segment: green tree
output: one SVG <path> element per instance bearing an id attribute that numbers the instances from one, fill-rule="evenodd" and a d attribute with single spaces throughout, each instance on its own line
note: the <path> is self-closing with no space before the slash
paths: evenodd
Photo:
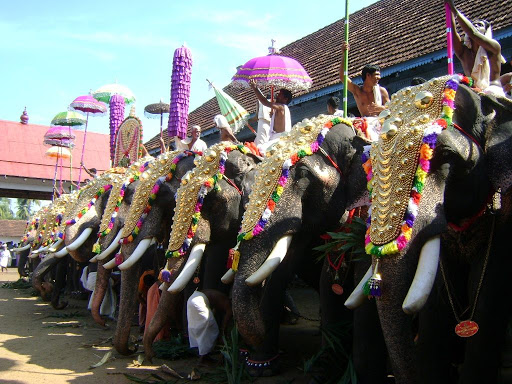
<path id="1" fill-rule="evenodd" d="M 9 199 L 7 198 L 0 198 L 0 219 L 13 219 L 14 215 L 11 208 Z"/>
<path id="2" fill-rule="evenodd" d="M 33 213 L 32 206 L 34 206 L 39 207 L 41 204 L 39 200 L 27 199 L 18 198 L 17 200 L 16 198 L 16 218 L 19 219 L 28 220 Z"/>

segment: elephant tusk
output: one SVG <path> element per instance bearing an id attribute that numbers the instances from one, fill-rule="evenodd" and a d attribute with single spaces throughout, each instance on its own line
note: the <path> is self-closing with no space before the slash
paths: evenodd
<path id="1" fill-rule="evenodd" d="M 29 253 L 29 258 L 33 259 L 38 257 L 38 255 L 39 257 L 38 252 L 31 251 L 30 255 Z"/>
<path id="2" fill-rule="evenodd" d="M 354 309 L 362 305 L 367 298 L 363 291 L 363 287 L 365 283 L 369 280 L 373 273 L 373 267 L 371 264 L 367 271 L 359 283 L 351 294 L 345 302 L 344 305 L 350 309 Z"/>
<path id="3" fill-rule="evenodd" d="M 178 293 L 182 291 L 190 280 L 194 274 L 197 268 L 200 264 L 206 246 L 204 243 L 200 243 L 193 246 L 189 256 L 185 265 L 183 269 L 173 283 L 167 290 L 168 292 L 173 293 Z"/>
<path id="4" fill-rule="evenodd" d="M 144 254 L 149 247 L 157 241 L 154 237 L 150 239 L 146 238 L 146 239 L 141 240 L 131 255 L 122 263 L 117 267 L 121 270 L 126 270 L 135 264 Z"/>
<path id="5" fill-rule="evenodd" d="M 63 241 L 64 240 L 60 239 L 56 241 L 48 250 L 52 253 L 56 252 L 56 251 L 59 246 Z"/>
<path id="6" fill-rule="evenodd" d="M 79 236 L 79 237 L 66 247 L 68 251 L 74 251 L 78 249 L 85 242 L 92 232 L 94 230 L 91 228 L 86 228 Z"/>
<path id="7" fill-rule="evenodd" d="M 414 314 L 421 310 L 428 298 L 435 280 L 439 263 L 440 247 L 440 236 L 438 235 L 429 239 L 423 246 L 421 250 L 415 275 L 410 288 L 402 306 L 405 313 L 410 314 Z"/>
<path id="8" fill-rule="evenodd" d="M 234 280 L 236 272 L 232 269 L 230 268 L 221 278 L 221 282 L 224 284 L 228 285 L 232 283 Z"/>
<path id="9" fill-rule="evenodd" d="M 159 290 L 162 291 L 167 290 L 169 285 L 169 283 L 165 282 L 164 282 L 159 286 Z"/>
<path id="10" fill-rule="evenodd" d="M 26 250 L 30 248 L 31 246 L 31 244 L 28 244 L 24 246 L 19 248 L 14 248 L 13 251 L 16 252 L 21 252 Z"/>
<path id="11" fill-rule="evenodd" d="M 63 247 L 62 249 L 57 252 L 54 253 L 55 257 L 57 258 L 61 258 L 67 255 L 68 254 L 68 250 L 67 247 Z"/>
<path id="12" fill-rule="evenodd" d="M 104 264 L 103 263 L 103 268 L 106 269 L 112 269 L 116 267 L 116 262 L 115 257 L 108 262 Z"/>
<path id="13" fill-rule="evenodd" d="M 292 237 L 290 234 L 279 239 L 272 251 L 268 257 L 258 270 L 246 279 L 246 284 L 250 286 L 255 286 L 261 284 L 279 265 L 285 257 L 289 247 L 291 243 Z"/>
<path id="14" fill-rule="evenodd" d="M 47 247 L 41 247 L 36 250 L 32 251 L 32 253 L 37 254 L 42 252 L 47 251 L 50 246 L 45 246 Z"/>
<path id="15" fill-rule="evenodd" d="M 122 230 L 119 230 L 115 238 L 105 250 L 99 254 L 93 257 L 93 258 L 89 261 L 94 262 L 105 259 L 105 258 L 111 254 L 120 246 L 119 242 L 120 238 L 121 240 Z"/>

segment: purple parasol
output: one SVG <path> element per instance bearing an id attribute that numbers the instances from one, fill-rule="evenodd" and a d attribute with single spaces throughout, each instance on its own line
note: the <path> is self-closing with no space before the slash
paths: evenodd
<path id="1" fill-rule="evenodd" d="M 192 59 L 191 51 L 187 47 L 183 46 L 175 50 L 174 54 L 172 75 L 171 84 L 171 97 L 169 118 L 168 125 L 168 137 L 178 136 L 181 140 L 186 137 L 188 125 L 188 112 L 189 106 L 190 90 Z"/>
<path id="2" fill-rule="evenodd" d="M 267 56 L 257 57 L 250 60 L 238 69 L 236 73 L 232 78 L 234 86 L 243 87 L 248 87 L 251 79 L 255 80 L 259 86 L 271 86 L 279 88 L 285 88 L 292 91 L 298 91 L 307 90 L 312 84 L 312 80 L 300 63 L 289 57 L 277 55 L 269 55 Z"/>
<path id="3" fill-rule="evenodd" d="M 104 103 L 95 99 L 90 95 L 78 96 L 70 105 L 71 109 L 77 111 L 81 112 L 86 113 L 86 122 L 85 126 L 81 157 L 81 165 L 79 171 L 78 184 L 78 188 L 80 188 L 82 166 L 83 162 L 84 152 L 86 140 L 89 113 L 95 116 L 102 116 L 106 114 L 107 110 L 107 105 Z"/>

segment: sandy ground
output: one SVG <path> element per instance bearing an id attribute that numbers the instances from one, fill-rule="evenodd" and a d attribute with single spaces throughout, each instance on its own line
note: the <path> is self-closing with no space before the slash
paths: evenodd
<path id="1" fill-rule="evenodd" d="M 196 383 L 225 382 L 219 368 L 197 367 L 196 357 L 174 361 L 153 358 L 153 365 L 136 366 L 137 355 L 127 357 L 119 355 L 113 348 L 109 339 L 114 334 L 115 324 L 111 322 L 110 328 L 103 329 L 96 325 L 86 309 L 86 300 L 72 300 L 66 309 L 58 312 L 38 297 L 31 296 L 31 289 L 0 289 L 0 383 L 5 384 L 38 383 L 72 383 L 76 384 L 97 383 L 134 383 L 123 375 L 128 374 L 146 380 L 153 372 L 172 383 L 175 378 L 158 370 L 164 363 L 185 377 L 195 368 L 199 372 L 210 373 L 209 379 L 202 378 Z M 307 383 L 302 371 L 303 361 L 309 358 L 318 350 L 320 343 L 318 323 L 301 319 L 296 326 L 282 326 L 280 346 L 282 350 L 283 374 L 278 377 L 256 379 L 253 383 Z M 315 292 L 304 288 L 291 291 L 301 313 L 307 317 L 318 318 L 317 296 Z M 9 273 L 0 273 L 0 282 L 16 281 L 19 277 L 15 268 L 9 268 Z M 111 350 L 113 358 L 100 367 L 93 369 L 88 368 L 93 364 L 98 363 Z M 137 327 L 132 327 L 132 334 L 138 335 Z M 190 380 L 178 380 L 179 384 Z"/>

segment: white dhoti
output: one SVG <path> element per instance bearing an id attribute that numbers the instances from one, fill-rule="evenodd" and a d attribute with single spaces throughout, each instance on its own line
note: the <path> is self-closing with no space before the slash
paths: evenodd
<path id="1" fill-rule="evenodd" d="M 190 347 L 197 347 L 201 356 L 209 353 L 214 347 L 219 333 L 219 329 L 213 314 L 210 308 L 209 301 L 205 294 L 196 290 L 190 297 L 187 302 L 187 314 L 189 339 Z"/>
<path id="2" fill-rule="evenodd" d="M 367 134 L 368 138 L 372 141 L 378 141 L 381 131 L 381 126 L 378 117 L 365 117 L 364 119 L 366 120 L 367 126 Z"/>

